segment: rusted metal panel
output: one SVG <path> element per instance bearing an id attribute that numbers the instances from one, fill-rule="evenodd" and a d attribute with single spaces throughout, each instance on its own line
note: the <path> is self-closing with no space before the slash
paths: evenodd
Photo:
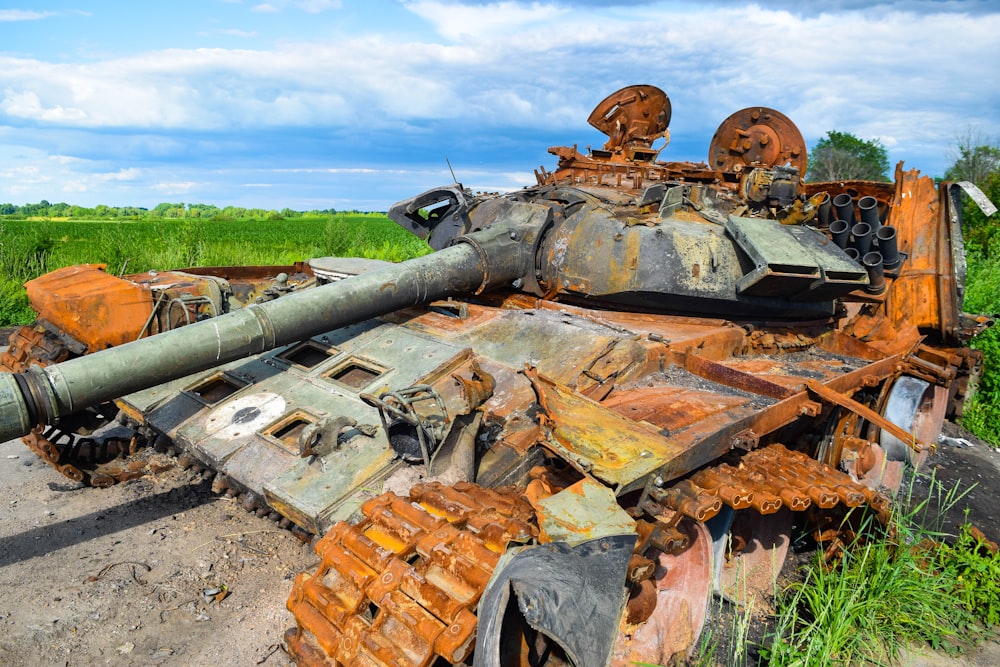
<path id="1" fill-rule="evenodd" d="M 45 314 L 47 321 L 86 345 L 90 351 L 103 349 L 135 340 L 153 311 L 153 299 L 150 291 L 132 282 L 105 273 L 106 264 L 91 264 L 67 267 L 44 275 L 25 284 L 33 309 Z"/>
<path id="2" fill-rule="evenodd" d="M 659 427 L 668 433 L 679 431 L 697 422 L 709 419 L 715 415 L 726 412 L 750 402 L 748 398 L 740 396 L 727 396 L 713 391 L 703 391 L 672 385 L 658 387 L 618 389 L 600 403 L 606 408 L 613 410 L 634 421 L 644 421 Z"/>
<path id="3" fill-rule="evenodd" d="M 632 421 L 535 374 L 532 378 L 542 407 L 546 414 L 550 435 L 547 439 L 547 444 L 583 470 L 611 485 L 622 487 L 638 480 L 669 461 L 681 451 L 649 425 Z"/>
<path id="4" fill-rule="evenodd" d="M 958 320 L 956 291 L 951 241 L 945 207 L 932 179 L 922 175 L 916 170 L 903 171 L 901 162 L 896 171 L 896 194 L 893 202 L 892 221 L 897 230 L 900 252 L 907 255 L 887 299 L 886 314 L 893 323 L 906 323 L 939 331 L 947 339 L 954 338 Z"/>
<path id="5" fill-rule="evenodd" d="M 540 542 L 564 542 L 574 545 L 580 542 L 606 536 L 636 533 L 635 522 L 620 506 L 610 489 L 586 478 L 546 498 L 539 499 L 533 503 L 538 514 Z"/>

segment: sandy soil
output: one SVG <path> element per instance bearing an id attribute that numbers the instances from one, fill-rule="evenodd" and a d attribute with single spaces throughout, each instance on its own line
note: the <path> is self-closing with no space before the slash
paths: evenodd
<path id="1" fill-rule="evenodd" d="M 295 573 L 314 567 L 318 559 L 309 547 L 269 521 L 247 514 L 231 500 L 213 494 L 206 481 L 179 469 L 105 489 L 80 488 L 45 465 L 18 441 L 0 444 L 0 487 L 5 490 L 0 525 L 0 665 L 264 665 L 282 667 L 291 664 L 281 648 L 282 634 L 293 623 L 284 605 Z M 948 435 L 968 438 L 974 446 L 942 445 L 931 463 L 941 481 L 978 484 L 954 509 L 953 522 L 968 506 L 970 519 L 994 540 L 1000 539 L 1000 453 L 949 426 Z M 1000 664 L 1000 645 L 994 641 L 959 659 L 918 651 L 907 657 L 907 667 Z M 227 594 L 221 601 L 207 594 L 224 586 Z"/>
<path id="2" fill-rule="evenodd" d="M 208 483 L 180 469 L 104 489 L 81 488 L 58 474 L 17 441 L 0 444 L 0 488 L 4 489 L 0 530 L 0 665 L 264 665 L 282 667 L 291 664 L 280 647 L 283 631 L 293 623 L 284 605 L 295 574 L 319 562 L 310 548 L 273 523 L 246 513 L 233 501 L 213 494 Z M 224 586 L 227 595 L 222 600 L 205 595 Z"/>

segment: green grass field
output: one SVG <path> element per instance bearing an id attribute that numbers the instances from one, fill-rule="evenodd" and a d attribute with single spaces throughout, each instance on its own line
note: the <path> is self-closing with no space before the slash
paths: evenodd
<path id="1" fill-rule="evenodd" d="M 322 215 L 306 215 L 275 220 L 249 219 L 234 221 L 186 219 L 102 220 L 44 219 L 3 220 L 0 226 L 0 327 L 30 323 L 34 318 L 22 286 L 28 280 L 61 267 L 85 263 L 107 264 L 109 272 L 116 274 L 196 266 L 280 265 L 322 256 L 353 256 L 398 261 L 430 252 L 430 248 L 421 240 L 401 228 L 382 214 L 337 213 Z"/>

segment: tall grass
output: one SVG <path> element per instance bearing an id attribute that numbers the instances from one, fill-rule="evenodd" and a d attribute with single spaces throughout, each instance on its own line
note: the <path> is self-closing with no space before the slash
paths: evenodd
<path id="1" fill-rule="evenodd" d="M 984 352 L 984 368 L 976 390 L 966 405 L 962 419 L 963 426 L 979 436 L 995 444 L 1000 444 L 1000 330 L 995 325 L 972 340 L 971 346 Z M 969 267 L 964 305 L 966 312 L 994 314 L 1000 313 L 1000 239 L 993 239 L 986 248 L 971 244 L 967 257 Z M 991 252 L 988 246 L 995 246 Z"/>
<path id="2" fill-rule="evenodd" d="M 19 233 L 11 229 L 11 223 L 0 223 L 0 326 L 27 323 L 34 319 L 34 313 L 31 309 L 22 283 L 46 272 L 49 266 L 49 255 L 54 243 L 44 224 L 34 226 Z"/>
<path id="3" fill-rule="evenodd" d="M 61 267 L 86 263 L 104 263 L 109 272 L 116 274 L 199 266 L 282 265 L 322 256 L 353 256 L 398 261 L 428 253 L 430 249 L 425 243 L 380 214 L 338 213 L 272 220 L 143 219 L 135 221 L 51 220 L 46 221 L 8 220 L 0 225 L 0 326 L 30 323 L 34 318 L 21 284 L 44 273 Z"/>
<path id="4" fill-rule="evenodd" d="M 790 586 L 779 599 L 779 612 L 766 654 L 771 666 L 891 665 L 897 663 L 902 649 L 912 643 L 925 643 L 934 648 L 955 648 L 982 631 L 975 614 L 965 605 L 956 572 L 942 545 L 942 516 L 964 495 L 956 489 L 946 491 L 932 479 L 930 496 L 912 504 L 904 511 L 897 511 L 884 530 L 867 518 L 859 539 L 842 552 L 840 562 L 833 566 L 824 562 L 821 548 L 802 580 Z M 993 582 L 994 591 L 1000 582 Z"/>
<path id="5" fill-rule="evenodd" d="M 963 310 L 970 313 L 1000 314 L 1000 228 L 997 224 L 998 213 L 988 218 L 970 200 L 966 200 L 962 214 L 968 270 Z M 983 373 L 979 385 L 965 409 L 962 420 L 963 425 L 977 435 L 995 444 L 1000 444 L 1000 332 L 994 327 L 976 337 L 972 342 L 972 347 L 982 350 L 984 357 Z M 992 202 L 1000 202 L 1000 172 L 994 172 L 980 185 Z"/>

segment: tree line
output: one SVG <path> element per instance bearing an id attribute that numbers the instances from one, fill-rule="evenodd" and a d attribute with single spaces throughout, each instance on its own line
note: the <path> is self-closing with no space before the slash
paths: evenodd
<path id="1" fill-rule="evenodd" d="M 368 212 L 353 210 L 339 211 L 335 209 L 296 211 L 286 207 L 281 210 L 230 206 L 220 207 L 209 204 L 163 202 L 151 209 L 132 206 L 115 207 L 101 204 L 91 208 L 61 202 L 55 204 L 43 200 L 37 203 L 18 205 L 10 203 L 0 203 L 0 218 L 19 219 L 38 217 L 42 218 L 114 220 L 175 219 L 238 220 L 252 219 L 259 220 L 277 220 L 307 217 L 326 217 L 340 213 L 363 215 Z"/>

